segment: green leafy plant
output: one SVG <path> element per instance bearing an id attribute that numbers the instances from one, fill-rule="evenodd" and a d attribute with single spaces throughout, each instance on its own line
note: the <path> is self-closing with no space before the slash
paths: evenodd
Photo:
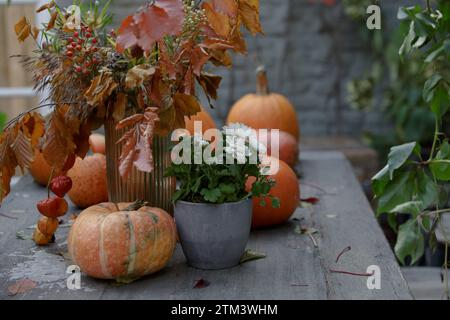
<path id="1" fill-rule="evenodd" d="M 428 153 L 432 143 L 432 137 L 428 134 L 434 127 L 434 115 L 422 98 L 422 89 L 427 75 L 422 73 L 424 63 L 420 52 L 411 52 L 408 57 L 408 63 L 404 63 L 398 53 L 400 48 L 409 29 L 409 21 L 401 21 L 397 28 L 389 32 L 372 31 L 365 28 L 359 28 L 361 39 L 365 41 L 370 49 L 372 66 L 362 77 L 353 79 L 347 84 L 348 100 L 353 109 L 368 111 L 375 108 L 382 111 L 385 119 L 392 127 L 382 132 L 369 131 L 364 133 L 364 140 L 379 152 L 381 162 L 386 161 L 390 146 L 417 140 L 424 147 L 423 152 Z M 366 9 L 374 0 L 343 0 L 346 14 L 361 24 L 365 24 L 367 17 Z"/>
<path id="2" fill-rule="evenodd" d="M 211 153 L 213 161 L 202 161 L 196 165 L 194 160 L 205 152 L 206 148 L 210 148 L 210 144 L 197 135 L 191 136 L 184 136 L 180 142 L 183 146 L 181 157 L 186 158 L 184 152 L 188 152 L 189 163 L 172 164 L 166 171 L 166 176 L 176 177 L 180 184 L 180 188 L 176 192 L 173 197 L 174 202 L 181 200 L 190 202 L 220 204 L 240 201 L 254 196 L 271 199 L 272 207 L 279 207 L 279 200 L 268 194 L 276 182 L 263 173 L 262 159 L 257 152 L 263 147 L 250 137 L 252 130 L 242 125 L 238 125 L 244 134 L 235 135 L 229 132 L 226 127 L 222 131 L 222 137 L 221 141 L 225 141 L 225 146 L 220 154 L 217 148 Z M 249 193 L 246 189 L 246 183 L 252 176 L 255 180 Z M 238 147 L 238 139 L 245 143 L 245 150 Z M 256 155 L 257 162 L 250 160 Z M 228 162 L 231 156 L 233 163 Z M 238 159 L 245 160 L 238 163 Z M 263 199 L 261 205 L 265 204 Z M 237 126 L 227 127 L 234 128 Z"/>
<path id="3" fill-rule="evenodd" d="M 415 263 L 424 254 L 425 244 L 425 234 L 429 235 L 430 245 L 433 249 L 436 245 L 436 230 L 438 226 L 443 232 L 442 223 L 442 215 L 450 213 L 450 209 L 445 209 L 450 194 L 444 185 L 450 181 L 450 146 L 447 135 L 443 131 L 443 117 L 448 113 L 450 104 L 450 41 L 447 37 L 450 33 L 450 3 L 446 1 L 438 1 L 436 8 L 432 7 L 431 2 L 427 0 L 427 6 L 423 9 L 420 5 L 399 9 L 398 18 L 407 23 L 409 27 L 399 53 L 405 64 L 408 64 L 408 57 L 412 54 L 417 54 L 423 62 L 423 66 L 420 71 L 426 78 L 423 83 L 422 98 L 434 115 L 435 127 L 431 149 L 428 156 L 424 158 L 421 151 L 422 147 L 419 142 L 412 142 L 392 147 L 388 156 L 387 164 L 373 179 L 373 190 L 378 201 L 377 214 L 387 214 L 392 227 L 396 228 L 396 216 L 401 215 L 407 217 L 406 222 L 398 227 L 398 237 L 394 252 L 402 263 Z M 448 241 L 446 241 L 444 266 L 445 270 L 446 296 L 449 296 L 448 283 Z"/>

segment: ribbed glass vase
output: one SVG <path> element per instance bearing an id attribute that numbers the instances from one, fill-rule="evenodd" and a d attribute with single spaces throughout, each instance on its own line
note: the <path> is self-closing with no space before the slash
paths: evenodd
<path id="1" fill-rule="evenodd" d="M 150 206 L 163 209 L 171 214 L 173 213 L 173 206 L 171 200 L 172 195 L 176 189 L 176 179 L 163 176 L 167 167 L 171 165 L 170 148 L 170 136 L 164 137 L 156 136 L 153 141 L 154 172 L 150 173 L 140 172 L 133 167 L 131 174 L 126 180 L 121 177 L 119 171 L 119 157 L 123 146 L 116 143 L 122 136 L 125 130 L 116 130 L 116 124 L 114 120 L 105 120 L 105 127 L 106 150 L 107 170 L 107 174 L 109 201 L 116 203 L 123 202 L 133 202 L 137 200 L 143 200 L 148 202 Z"/>

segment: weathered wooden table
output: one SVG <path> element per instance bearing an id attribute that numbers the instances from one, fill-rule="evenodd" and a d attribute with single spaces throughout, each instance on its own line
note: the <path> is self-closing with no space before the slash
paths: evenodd
<path id="1" fill-rule="evenodd" d="M 411 294 L 393 254 L 355 177 L 348 162 L 340 153 L 328 152 L 304 152 L 300 167 L 302 175 L 302 198 L 317 197 L 321 200 L 313 207 L 298 209 L 291 221 L 279 227 L 253 232 L 247 248 L 267 254 L 265 259 L 249 262 L 230 270 L 218 271 L 202 271 L 189 268 L 179 246 L 169 264 L 163 271 L 128 285 L 118 285 L 110 281 L 100 281 L 81 276 L 81 290 L 68 290 L 66 284 L 66 267 L 71 264 L 67 256 L 66 236 L 69 227 L 60 227 L 56 235 L 56 244 L 37 248 L 30 239 L 17 239 L 31 234 L 38 215 L 35 206 L 37 200 L 45 197 L 46 191 L 33 183 L 30 177 L 23 177 L 14 188 L 1 208 L 1 212 L 17 219 L 0 216 L 0 299 L 238 299 L 411 299 Z M 366 276 L 357 276 L 353 274 L 335 273 L 331 270 L 365 274 L 369 265 L 378 265 L 381 270 L 381 290 L 368 289 Z M 25 278 L 35 281 L 36 287 L 24 293 L 12 295 L 7 288 Z M 298 232 L 300 225 L 306 228 L 313 228 L 319 231 L 312 237 Z M 203 289 L 193 288 L 198 279 L 205 279 L 211 284 Z M 351 250 L 344 253 L 336 263 L 337 255 L 350 246 Z"/>

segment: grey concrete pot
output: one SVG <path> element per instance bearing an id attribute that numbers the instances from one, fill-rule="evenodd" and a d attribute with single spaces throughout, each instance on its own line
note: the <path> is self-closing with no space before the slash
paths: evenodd
<path id="1" fill-rule="evenodd" d="M 246 247 L 249 237 L 251 227 L 252 215 L 252 201 L 250 199 L 235 203 L 229 203 L 218 205 L 186 202 L 182 201 L 178 201 L 175 205 L 174 215 L 183 251 L 189 264 L 193 267 L 205 270 L 214 270 L 230 268 L 238 265 Z"/>

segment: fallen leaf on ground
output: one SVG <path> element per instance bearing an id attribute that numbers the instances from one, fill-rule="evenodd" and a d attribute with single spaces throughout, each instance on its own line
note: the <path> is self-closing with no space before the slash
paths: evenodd
<path id="1" fill-rule="evenodd" d="M 210 282 L 202 278 L 203 279 L 196 280 L 193 288 L 198 289 L 200 289 L 208 287 L 210 284 Z"/>
<path id="2" fill-rule="evenodd" d="M 295 232 L 299 234 L 314 234 L 318 233 L 318 231 L 317 229 L 304 226 L 296 226 Z"/>
<path id="3" fill-rule="evenodd" d="M 308 197 L 310 198 L 301 199 L 301 202 L 304 202 L 314 205 L 318 203 L 320 201 L 319 198 L 315 197 Z"/>
<path id="4" fill-rule="evenodd" d="M 266 254 L 262 253 L 260 253 L 250 250 L 246 250 L 243 255 L 240 261 L 240 264 L 246 263 L 252 261 L 266 258 Z"/>
<path id="5" fill-rule="evenodd" d="M 10 286 L 8 288 L 9 295 L 13 296 L 19 294 L 25 293 L 31 290 L 37 286 L 36 282 L 33 281 L 27 278 L 19 280 L 17 282 Z"/>
<path id="6" fill-rule="evenodd" d="M 20 231 L 16 232 L 16 238 L 22 240 L 30 240 L 32 239 L 32 235 L 31 234 L 27 234 L 23 231 Z"/>

